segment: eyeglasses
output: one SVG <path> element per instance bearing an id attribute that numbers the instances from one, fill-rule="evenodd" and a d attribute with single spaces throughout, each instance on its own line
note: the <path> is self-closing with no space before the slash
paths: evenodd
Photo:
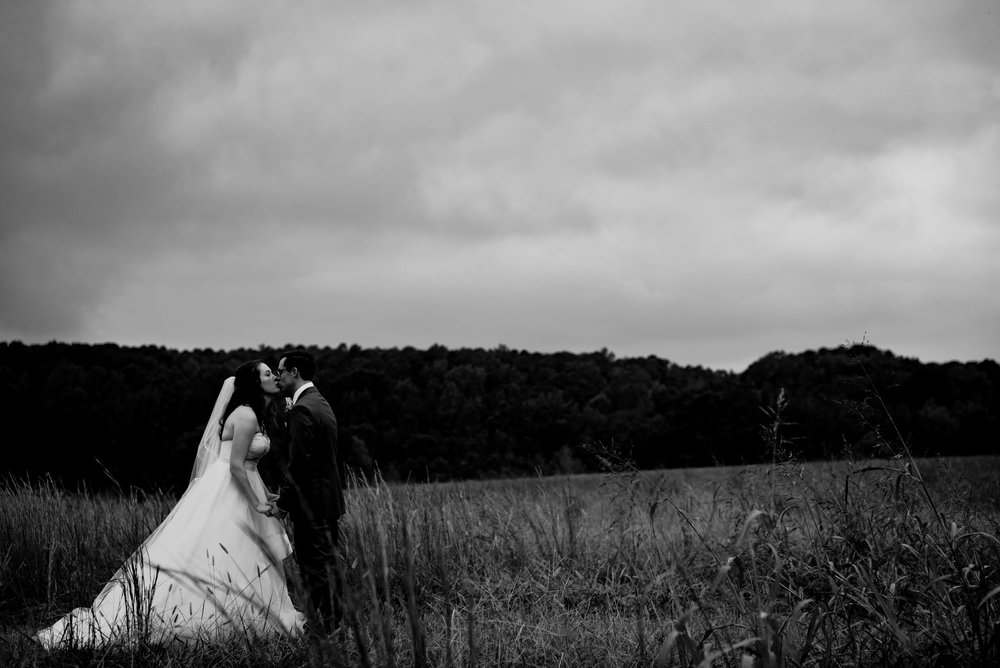
<path id="1" fill-rule="evenodd" d="M 290 370 L 286 368 L 280 368 L 280 367 L 276 369 L 276 371 L 279 376 L 286 372 L 289 372 Z"/>

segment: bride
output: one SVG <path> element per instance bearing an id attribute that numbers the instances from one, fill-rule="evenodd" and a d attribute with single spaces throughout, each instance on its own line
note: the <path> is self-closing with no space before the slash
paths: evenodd
<path id="1" fill-rule="evenodd" d="M 257 461 L 269 451 L 265 406 L 280 392 L 275 374 L 261 359 L 242 364 L 224 383 L 200 443 L 189 486 L 171 512 L 109 581 L 89 608 L 77 608 L 35 636 L 48 649 L 76 646 L 98 647 L 142 641 L 160 644 L 222 639 L 233 636 L 299 635 L 305 618 L 291 604 L 281 561 L 292 553 L 289 540 L 281 524 L 272 515 L 274 496 L 268 493 L 257 470 Z"/>

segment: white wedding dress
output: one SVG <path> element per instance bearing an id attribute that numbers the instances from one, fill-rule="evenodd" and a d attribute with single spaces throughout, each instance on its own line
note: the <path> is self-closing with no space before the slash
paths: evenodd
<path id="1" fill-rule="evenodd" d="M 231 636 L 299 635 L 305 618 L 291 603 L 281 561 L 291 553 L 290 542 L 280 522 L 255 511 L 238 488 L 229 469 L 232 441 L 216 442 L 217 451 L 210 462 L 191 483 L 172 511 L 102 590 L 90 608 L 78 608 L 37 634 L 36 639 L 47 649 L 75 646 L 97 647 L 141 641 L 161 644 L 225 639 Z M 257 469 L 257 462 L 270 448 L 269 438 L 259 432 L 252 440 L 245 465 L 250 483 L 261 502 L 266 502 L 265 488 Z"/>

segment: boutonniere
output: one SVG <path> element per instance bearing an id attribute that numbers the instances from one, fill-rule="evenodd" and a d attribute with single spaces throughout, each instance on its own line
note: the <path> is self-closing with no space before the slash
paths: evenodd
<path id="1" fill-rule="evenodd" d="M 291 410 L 291 409 L 293 405 L 292 399 L 290 397 L 286 397 L 285 400 L 285 407 L 286 411 Z"/>

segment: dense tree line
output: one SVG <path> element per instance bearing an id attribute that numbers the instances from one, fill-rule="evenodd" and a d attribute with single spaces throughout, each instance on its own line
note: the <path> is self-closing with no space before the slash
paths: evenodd
<path id="1" fill-rule="evenodd" d="M 616 449 L 643 468 L 752 463 L 768 460 L 775 445 L 800 459 L 886 455 L 885 442 L 898 445 L 897 432 L 916 454 L 969 454 L 993 452 L 1000 413 L 1000 368 L 995 361 L 938 364 L 919 362 L 868 346 L 766 355 L 740 374 L 679 365 L 654 357 L 619 359 L 606 350 L 586 354 L 525 352 L 501 346 L 495 349 L 371 349 L 345 346 L 311 349 L 319 361 L 316 383 L 331 402 L 341 424 L 341 454 L 347 465 L 368 475 L 377 468 L 386 479 L 436 480 L 598 470 L 600 463 L 586 445 Z M 177 351 L 160 347 L 66 344 L 29 345 L 0 342 L 0 395 L 8 433 L 2 466 L 15 476 L 51 475 L 70 485 L 181 489 L 186 485 L 195 448 L 221 383 L 242 361 L 260 356 L 274 366 L 282 349 Z M 778 440 L 761 425 L 773 424 L 783 391 Z"/>

